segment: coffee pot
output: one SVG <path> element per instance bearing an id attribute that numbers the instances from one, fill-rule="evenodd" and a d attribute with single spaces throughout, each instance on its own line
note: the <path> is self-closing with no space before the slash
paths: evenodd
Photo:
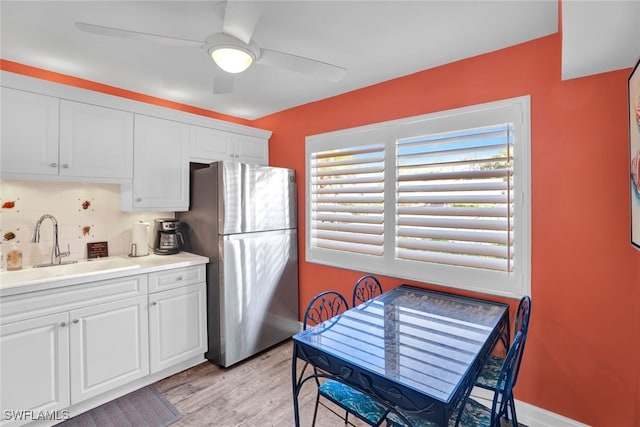
<path id="1" fill-rule="evenodd" d="M 163 255 L 175 254 L 180 252 L 181 243 L 183 243 L 183 239 L 179 229 L 179 221 L 171 218 L 159 218 L 154 220 L 154 228 L 153 235 L 154 241 L 152 245 L 154 254 Z"/>

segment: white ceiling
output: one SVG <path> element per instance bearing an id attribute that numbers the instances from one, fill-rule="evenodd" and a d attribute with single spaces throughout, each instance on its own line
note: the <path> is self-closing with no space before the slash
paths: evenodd
<path id="1" fill-rule="evenodd" d="M 216 1 L 2 1 L 0 5 L 0 55 L 5 59 L 247 119 L 254 119 L 279 111 L 469 57 L 478 55 L 554 33 L 558 30 L 558 4 L 555 0 L 383 1 L 260 1 L 263 11 L 253 33 L 253 39 L 259 46 L 315 59 L 346 68 L 347 75 L 336 84 L 300 74 L 258 64 L 236 77 L 233 94 L 213 95 L 213 63 L 203 49 L 162 45 L 150 41 L 114 38 L 79 31 L 73 24 L 78 21 L 136 31 L 194 40 L 204 40 L 209 34 L 222 31 L 222 18 L 216 11 Z M 563 77 L 570 78 L 632 66 L 640 55 L 640 1 L 591 1 L 563 0 Z"/>
<path id="2" fill-rule="evenodd" d="M 562 58 L 562 79 L 568 79 L 632 67 L 640 57 L 640 1 L 636 0 L 629 1 L 609 0 L 594 1 L 568 0 L 562 0 L 562 15 L 563 35 Z"/>

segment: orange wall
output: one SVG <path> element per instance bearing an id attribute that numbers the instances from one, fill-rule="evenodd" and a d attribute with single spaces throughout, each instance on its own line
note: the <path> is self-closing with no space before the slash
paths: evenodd
<path id="1" fill-rule="evenodd" d="M 639 402 L 640 363 L 640 252 L 630 247 L 626 84 L 630 69 L 561 82 L 561 37 L 556 34 L 517 46 L 433 69 L 278 113 L 253 122 L 259 127 L 272 130 L 270 157 L 272 165 L 295 168 L 298 175 L 300 242 L 300 299 L 302 308 L 315 293 L 332 288 L 349 293 L 354 282 L 363 272 L 349 271 L 306 263 L 304 229 L 305 172 L 304 168 L 305 136 L 323 132 L 523 95 L 531 94 L 532 127 L 532 316 L 528 343 L 516 395 L 517 399 L 594 426 L 640 426 Z M 382 278 L 385 290 L 397 286 L 401 280 Z"/>
<path id="2" fill-rule="evenodd" d="M 76 78 L 0 60 L 1 69 L 203 115 L 272 130 L 270 157 L 272 165 L 294 168 L 298 174 L 300 266 L 300 301 L 302 307 L 316 293 L 331 288 L 350 294 L 354 282 L 363 273 L 305 263 L 304 216 L 305 185 L 304 178 L 304 139 L 307 135 L 523 95 L 530 94 L 532 110 L 532 316 L 529 339 L 516 395 L 518 399 L 594 426 L 640 426 L 640 252 L 630 247 L 626 87 L 629 69 L 564 82 L 560 80 L 561 37 L 554 35 L 517 46 L 433 69 L 278 113 L 252 122 Z M 391 289 L 404 281 L 382 277 L 384 289 Z"/>

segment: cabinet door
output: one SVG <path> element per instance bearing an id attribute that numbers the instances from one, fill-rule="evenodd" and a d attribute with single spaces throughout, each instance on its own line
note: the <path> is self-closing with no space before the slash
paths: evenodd
<path id="1" fill-rule="evenodd" d="M 209 128 L 191 125 L 189 138 L 190 140 L 189 159 L 194 162 L 209 163 L 222 160 L 234 160 L 234 156 L 232 136 L 233 134 Z"/>
<path id="2" fill-rule="evenodd" d="M 59 119 L 59 100 L 55 98 L 3 87 L 0 92 L 2 104 L 1 113 L 1 168 L 2 174 L 30 174 L 48 176 L 58 174 L 58 141 Z"/>
<path id="3" fill-rule="evenodd" d="M 234 138 L 234 160 L 240 162 L 267 165 L 268 163 L 268 142 L 267 140 L 255 137 L 242 135 L 236 135 Z"/>
<path id="4" fill-rule="evenodd" d="M 206 318 L 205 283 L 170 290 L 156 293 L 149 295 L 150 307 L 150 349 L 151 373 L 155 373 L 178 363 L 197 356 L 202 356 L 206 350 Z"/>
<path id="5" fill-rule="evenodd" d="M 104 182 L 103 178 L 111 179 L 115 181 L 131 179 L 133 174 L 133 113 L 81 103 L 61 100 L 60 105 L 60 145 L 59 152 L 61 176 L 85 177 L 92 179 L 99 179 Z"/>
<path id="6" fill-rule="evenodd" d="M 133 209 L 149 209 L 167 211 L 183 211 L 188 209 L 189 196 L 188 191 L 189 168 L 188 159 L 188 145 L 189 129 L 188 125 L 172 121 L 147 116 L 135 115 L 134 155 L 134 170 L 132 200 Z"/>
<path id="7" fill-rule="evenodd" d="M 145 376 L 149 374 L 148 343 L 148 321 L 147 296 L 141 296 L 75 310 L 70 312 L 70 345 L 71 385 L 71 404 L 76 403 Z"/>
<path id="8" fill-rule="evenodd" d="M 36 411 L 51 411 L 64 409 L 69 406 L 69 332 L 67 312 L 3 325 L 0 328 L 0 364 L 2 375 L 0 383 L 0 398 L 2 413 L 6 419 L 5 411 L 31 410 Z"/>

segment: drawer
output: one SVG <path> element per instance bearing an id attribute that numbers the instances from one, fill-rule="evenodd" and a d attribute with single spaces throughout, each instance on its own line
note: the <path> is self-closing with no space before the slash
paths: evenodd
<path id="1" fill-rule="evenodd" d="M 79 308 L 147 294 L 147 274 L 141 274 L 113 279 L 38 291 L 30 292 L 0 298 L 0 315 L 3 323 L 12 322 L 25 318 L 44 315 L 57 312 L 67 311 Z"/>
<path id="2" fill-rule="evenodd" d="M 178 268 L 150 273 L 149 274 L 149 292 L 155 292 L 206 282 L 206 274 L 205 265 L 197 265 L 188 267 Z"/>

